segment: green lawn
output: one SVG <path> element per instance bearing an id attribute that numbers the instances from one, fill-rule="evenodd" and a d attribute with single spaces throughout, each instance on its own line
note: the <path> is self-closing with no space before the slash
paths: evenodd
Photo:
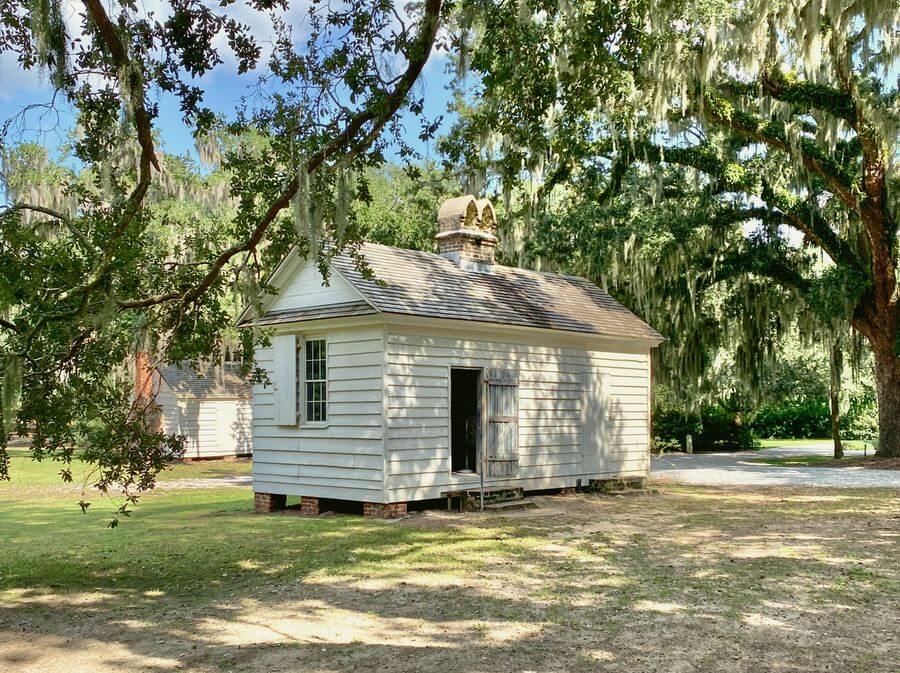
<path id="1" fill-rule="evenodd" d="M 779 447 L 788 448 L 800 446 L 807 446 L 811 444 L 832 443 L 831 438 L 811 438 L 809 439 L 760 439 L 760 448 L 777 448 Z M 857 449 L 862 450 L 866 444 L 869 450 L 873 451 L 872 442 L 864 442 L 861 440 L 845 440 L 843 443 L 846 449 Z"/>
<path id="2" fill-rule="evenodd" d="M 897 560 L 900 535 L 900 504 L 891 490 L 710 489 L 664 486 L 659 496 L 620 498 L 584 495 L 539 497 L 541 508 L 507 516 L 434 513 L 396 522 L 366 520 L 357 516 L 301 517 L 253 514 L 250 488 L 181 489 L 175 484 L 144 497 L 115 530 L 106 527 L 116 505 L 95 495 L 86 514 L 74 502 L 81 496 L 46 484 L 38 470 L 35 482 L 12 484 L 0 492 L 0 663 L 19 673 L 123 673 L 179 670 L 199 673 L 372 670 L 385 671 L 462 670 L 518 673 L 525 670 L 634 672 L 660 669 L 721 670 L 738 673 L 789 667 L 792 672 L 820 671 L 825 663 L 835 670 L 871 673 L 891 672 L 900 650 L 879 628 L 859 628 L 876 613 L 893 620 L 900 597 Z"/>
<path id="3" fill-rule="evenodd" d="M 805 456 L 776 457 L 768 458 L 758 458 L 749 460 L 748 462 L 754 463 L 788 467 L 807 466 L 814 466 L 829 462 L 833 460 L 833 456 L 815 455 L 809 455 Z"/>
<path id="4" fill-rule="evenodd" d="M 197 599 L 220 596 L 263 584 L 288 582 L 327 568 L 329 573 L 340 573 L 345 569 L 394 572 L 440 556 L 441 567 L 454 567 L 453 554 L 474 546 L 483 549 L 486 535 L 473 532 L 457 536 L 451 546 L 435 545 L 442 536 L 438 532 L 382 525 L 356 517 L 326 517 L 309 520 L 283 516 L 260 516 L 252 514 L 250 493 L 247 489 L 227 488 L 219 489 L 185 489 L 145 496 L 132 515 L 112 530 L 106 527 L 113 513 L 113 503 L 99 499 L 83 515 L 72 498 L 60 497 L 39 502 L 0 497 L 0 536 L 5 550 L 16 549 L 14 554 L 5 553 L 0 561 L 0 589 L 40 587 L 66 592 L 102 585 L 126 596 L 155 591 Z M 397 553 L 409 551 L 412 546 L 418 550 L 415 555 Z"/>
<path id="5" fill-rule="evenodd" d="M 10 481 L 0 481 L 0 490 L 24 486 L 65 486 L 59 474 L 64 467 L 70 468 L 74 485 L 90 483 L 91 466 L 76 457 L 69 467 L 61 462 L 50 459 L 34 461 L 26 449 L 13 448 L 8 450 L 10 457 Z M 252 462 L 246 458 L 234 460 L 215 460 L 191 462 L 176 462 L 159 475 L 159 481 L 249 475 L 252 469 Z"/>

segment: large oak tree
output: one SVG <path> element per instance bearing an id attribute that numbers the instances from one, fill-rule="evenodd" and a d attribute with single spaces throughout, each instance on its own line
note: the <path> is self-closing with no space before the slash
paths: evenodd
<path id="1" fill-rule="evenodd" d="M 514 4 L 471 0 L 465 28 L 473 41 L 465 63 L 479 80 L 475 95 L 463 96 L 462 118 L 448 147 L 452 156 L 464 157 L 473 171 L 494 171 L 505 185 L 526 183 L 536 209 L 551 199 L 554 190 L 586 180 L 603 183 L 596 193 L 597 202 L 614 202 L 631 170 L 681 169 L 695 183 L 691 191 L 647 193 L 648 206 L 702 201 L 702 209 L 714 208 L 717 225 L 745 235 L 754 232 L 739 257 L 711 261 L 710 273 L 717 272 L 720 261 L 757 278 L 786 286 L 788 295 L 816 311 L 822 324 L 848 322 L 869 341 L 874 356 L 880 416 L 880 454 L 900 457 L 900 294 L 898 290 L 897 200 L 898 66 L 898 4 L 881 0 L 778 0 L 671 2 L 636 0 L 628 2 L 533 0 Z M 812 264 L 804 249 L 821 255 L 824 263 Z M 683 210 L 684 223 L 690 223 L 699 210 Z"/>

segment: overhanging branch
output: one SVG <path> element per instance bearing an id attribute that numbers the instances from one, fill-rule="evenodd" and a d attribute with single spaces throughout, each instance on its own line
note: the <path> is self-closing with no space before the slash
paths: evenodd
<path id="1" fill-rule="evenodd" d="M 847 121 L 851 127 L 856 128 L 857 118 L 857 111 L 852 97 L 848 92 L 824 85 L 803 81 L 796 81 L 778 69 L 771 69 L 762 73 L 757 82 L 745 83 L 732 80 L 720 85 L 720 90 L 743 97 L 754 98 L 763 94 L 792 106 L 799 112 L 821 111 Z"/>
<path id="2" fill-rule="evenodd" d="M 126 48 L 100 0 L 82 0 L 111 59 L 119 74 L 120 80 L 128 80 L 121 83 L 120 90 L 123 96 L 127 96 L 141 150 L 138 165 L 138 178 L 135 186 L 125 203 L 117 224 L 111 235 L 99 262 L 84 283 L 61 294 L 59 300 L 64 301 L 74 295 L 83 293 L 88 294 L 99 285 L 110 268 L 115 257 L 116 242 L 123 236 L 140 210 L 150 185 L 152 168 L 160 170 L 153 143 L 151 118 L 146 108 L 144 98 L 145 92 L 143 76 L 139 65 L 130 58 Z"/>
<path id="3" fill-rule="evenodd" d="M 859 201 L 853 183 L 854 176 L 849 173 L 813 141 L 806 138 L 799 138 L 794 142 L 790 139 L 784 122 L 765 120 L 737 109 L 728 101 L 722 97 L 708 92 L 704 98 L 704 111 L 710 120 L 727 128 L 740 135 L 798 157 L 804 166 L 821 177 L 830 190 L 838 196 L 850 209 L 859 212 Z"/>
<path id="4" fill-rule="evenodd" d="M 365 108 L 352 117 L 343 130 L 321 149 L 307 160 L 306 169 L 310 175 L 330 159 L 338 155 L 345 161 L 350 161 L 374 142 L 386 124 L 392 119 L 419 77 L 431 53 L 439 25 L 443 0 L 426 0 L 424 14 L 418 32 L 407 53 L 408 63 L 406 69 L 391 91 L 385 91 L 368 102 Z M 288 182 L 281 193 L 258 221 L 250 235 L 247 239 L 226 249 L 216 257 L 206 275 L 194 286 L 184 291 L 172 291 L 141 299 L 118 302 L 120 310 L 142 308 L 174 301 L 188 303 L 200 297 L 215 283 L 226 264 L 235 256 L 244 252 L 254 251 L 280 212 L 289 206 L 299 187 L 299 183 L 296 177 Z M 364 132 L 364 128 L 371 123 L 371 128 Z"/>

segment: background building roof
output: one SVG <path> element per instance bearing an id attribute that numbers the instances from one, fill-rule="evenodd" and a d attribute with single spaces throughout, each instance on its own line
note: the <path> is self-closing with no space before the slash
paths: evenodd
<path id="1" fill-rule="evenodd" d="M 158 371 L 161 377 L 172 389 L 176 395 L 195 398 L 231 398 L 250 397 L 252 388 L 250 382 L 240 376 L 238 363 L 226 363 L 225 365 L 215 364 L 200 365 L 200 372 L 196 371 L 186 364 L 173 364 L 160 367 Z"/>

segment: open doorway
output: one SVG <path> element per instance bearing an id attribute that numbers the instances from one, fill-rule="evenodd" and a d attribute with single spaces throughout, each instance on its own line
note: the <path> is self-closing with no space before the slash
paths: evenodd
<path id="1" fill-rule="evenodd" d="M 451 396 L 450 405 L 451 427 L 451 470 L 456 473 L 473 474 L 478 473 L 478 440 L 480 432 L 481 388 L 481 369 L 451 368 Z"/>

